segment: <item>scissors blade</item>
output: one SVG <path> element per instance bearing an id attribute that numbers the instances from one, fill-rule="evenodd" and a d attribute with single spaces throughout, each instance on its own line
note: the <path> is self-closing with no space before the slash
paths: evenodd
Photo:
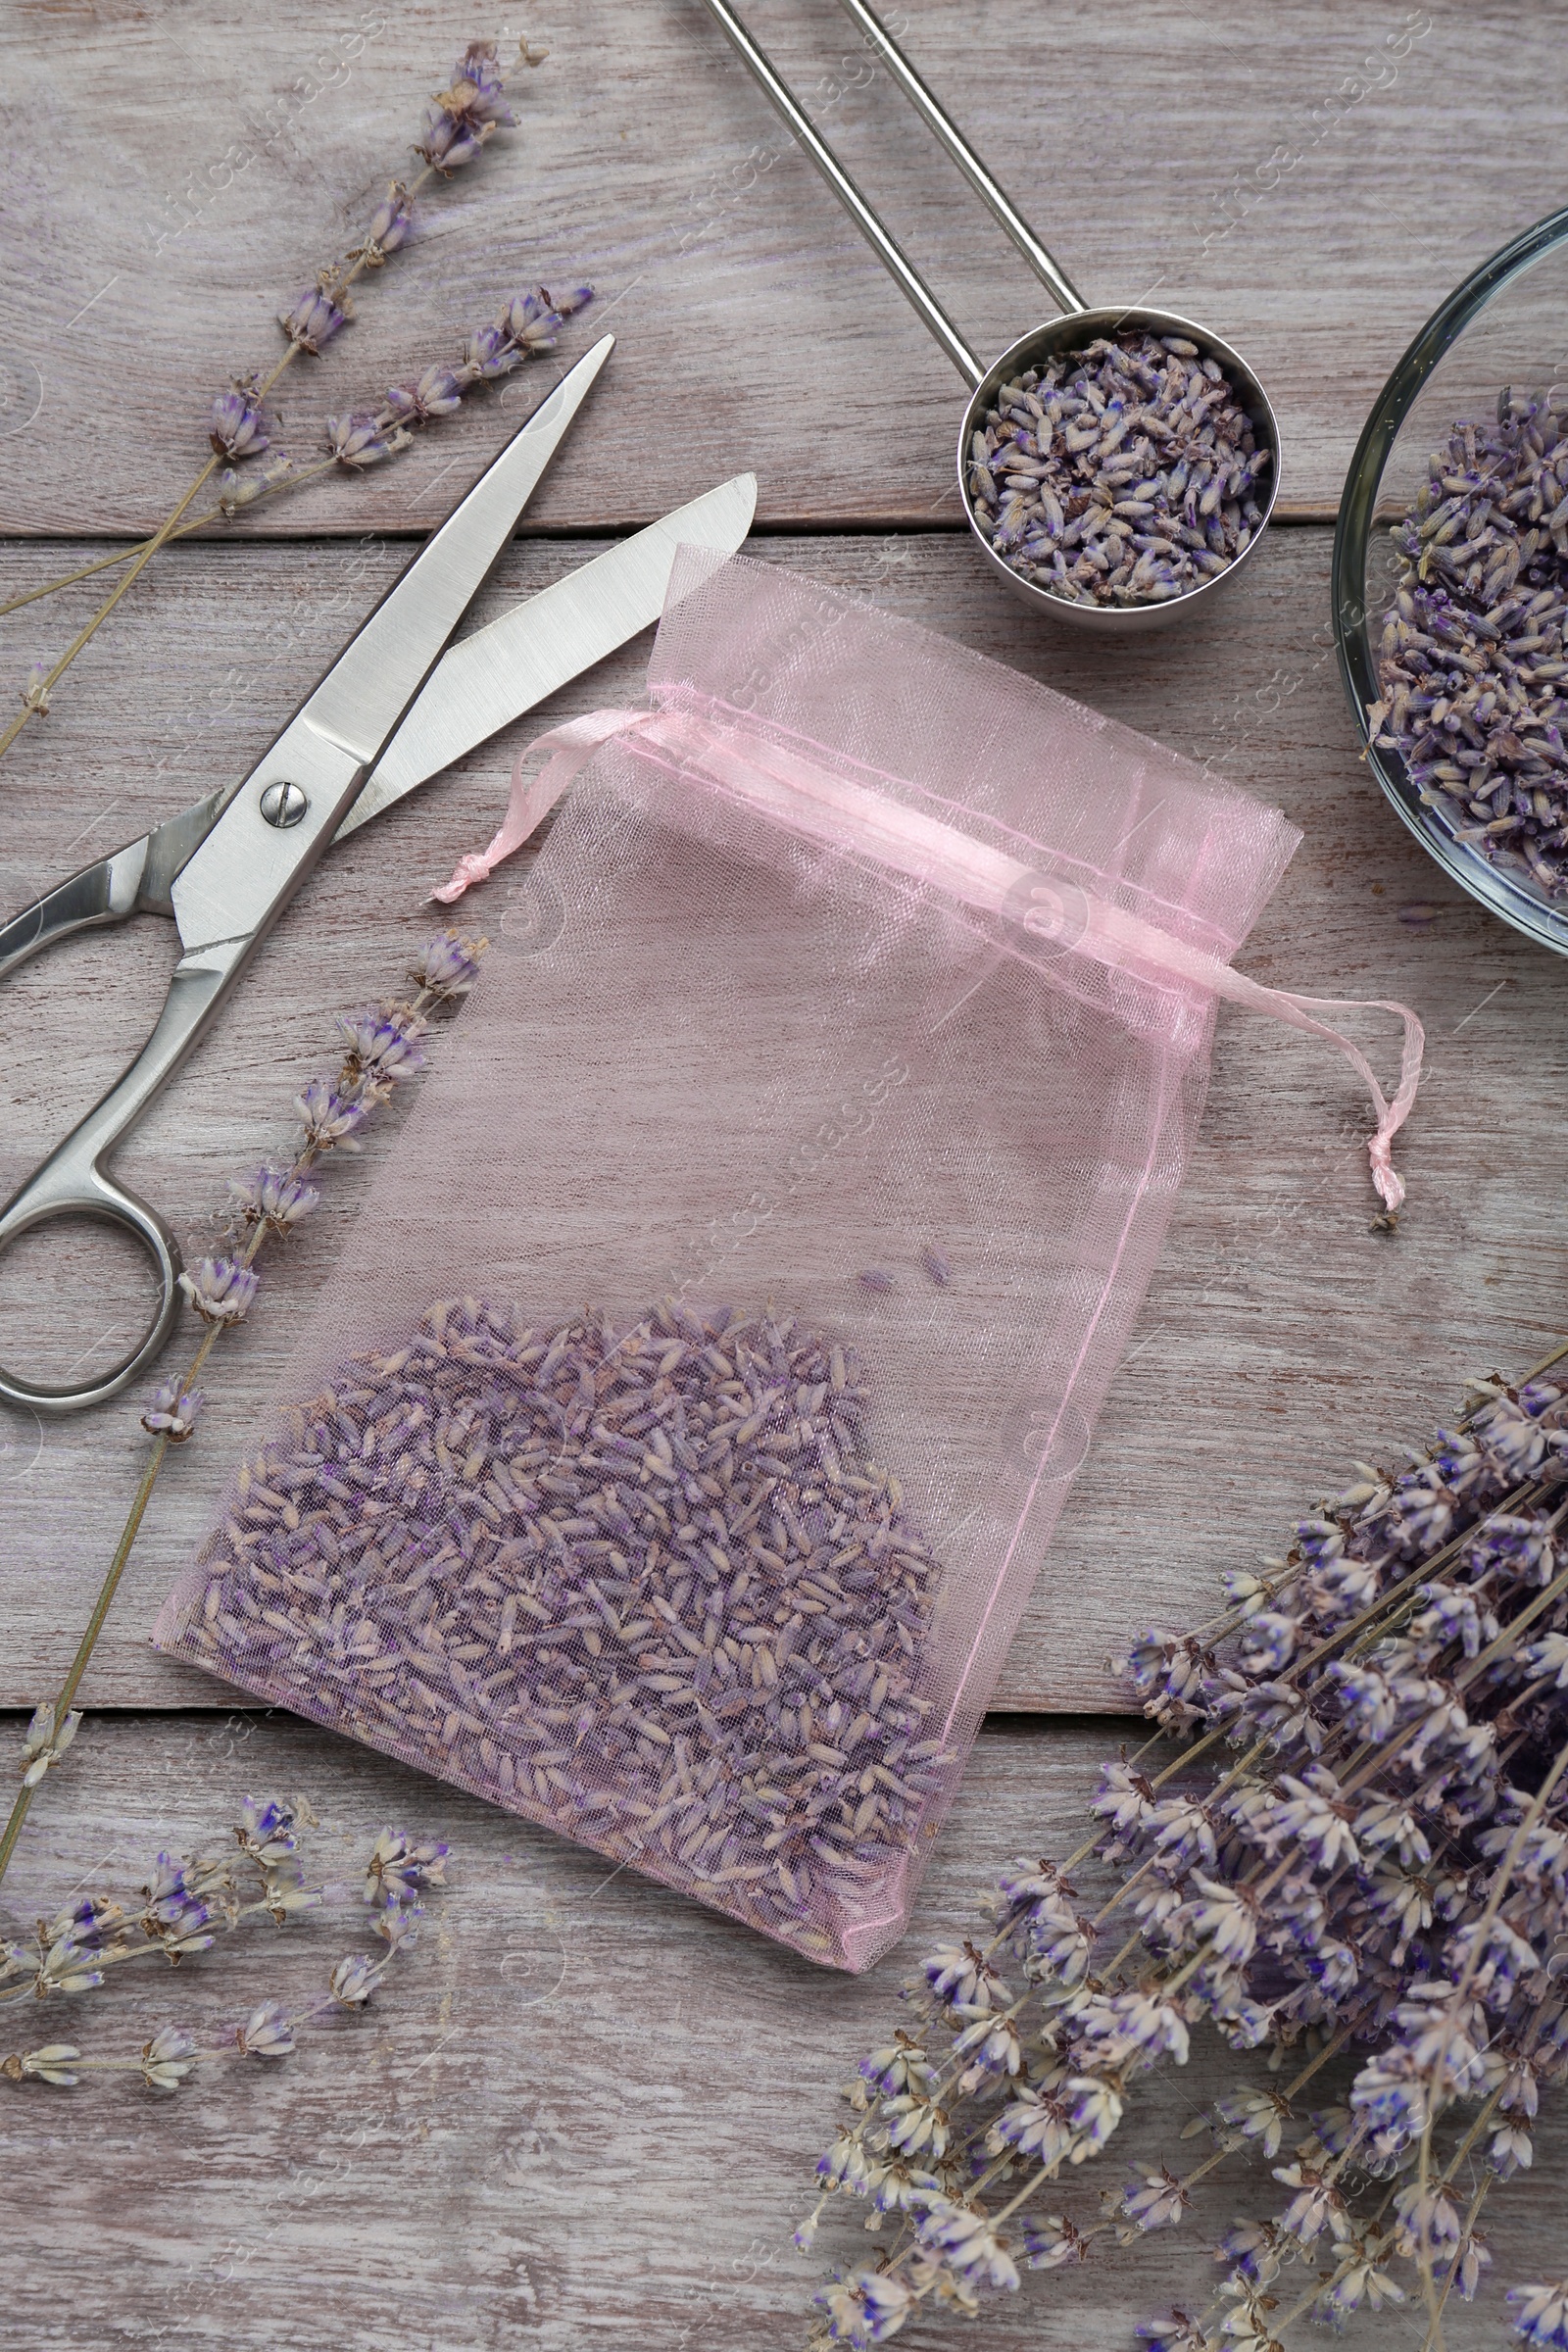
<path id="1" fill-rule="evenodd" d="M 750 531 L 757 497 L 757 478 L 750 472 L 733 478 L 661 518 L 462 640 L 444 655 L 336 831 L 338 842 L 476 745 L 534 707 L 657 620 L 663 609 L 674 556 L 682 544 L 734 554 Z"/>
<path id="2" fill-rule="evenodd" d="M 608 335 L 581 360 L 515 435 L 398 579 L 252 771 L 174 880 L 170 898 L 186 956 L 211 952 L 230 976 L 311 871 L 509 540 L 518 515 L 613 344 Z"/>
<path id="3" fill-rule="evenodd" d="M 312 726 L 368 764 L 375 760 L 487 576 L 614 344 L 613 335 L 605 335 L 565 375 L 387 594 L 302 708 Z"/>

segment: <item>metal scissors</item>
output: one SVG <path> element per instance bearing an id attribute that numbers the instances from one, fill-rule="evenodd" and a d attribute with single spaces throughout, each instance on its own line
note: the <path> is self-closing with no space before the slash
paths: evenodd
<path id="1" fill-rule="evenodd" d="M 676 547 L 684 542 L 733 552 L 745 539 L 755 507 L 756 477 L 743 474 L 641 531 L 447 650 L 448 641 L 493 570 L 524 508 L 614 344 L 608 334 L 580 360 L 517 432 L 389 590 L 244 780 L 214 794 L 72 877 L 0 927 L 0 978 L 59 937 L 149 910 L 172 917 L 183 949 L 162 1011 L 142 1051 L 94 1108 L 21 1186 L 0 1214 L 0 1251 L 28 1230 L 63 1214 L 90 1214 L 129 1229 L 156 1265 L 161 1300 L 147 1336 L 120 1365 L 80 1387 L 38 1385 L 0 1367 L 0 1397 L 39 1412 L 72 1412 L 115 1395 L 145 1369 L 161 1348 L 177 1312 L 181 1252 L 164 1217 L 107 1173 L 104 1162 L 202 1037 L 257 948 L 330 846 L 658 618 Z"/>

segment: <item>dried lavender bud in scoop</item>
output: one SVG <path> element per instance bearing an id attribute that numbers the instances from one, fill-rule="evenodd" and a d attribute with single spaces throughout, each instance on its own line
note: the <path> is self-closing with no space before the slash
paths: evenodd
<path id="1" fill-rule="evenodd" d="M 243 1473 L 227 1522 L 210 1544 L 180 1637 L 179 1653 L 628 1862 L 825 1960 L 846 1958 L 845 1932 L 876 1910 L 929 1820 L 955 1757 L 930 1736 L 920 1683 L 939 1574 L 927 1543 L 905 1515 L 900 1481 L 869 1458 L 867 1379 L 854 1351 L 802 1330 L 790 1316 L 700 1318 L 668 1301 L 627 1331 L 591 1312 L 548 1329 L 518 1329 L 509 1311 L 469 1298 L 433 1307 L 403 1346 L 351 1358 Z"/>
<path id="2" fill-rule="evenodd" d="M 1258 444 L 1237 391 L 1217 363 L 1184 338 L 1127 330 L 1058 357 L 1004 385 L 971 444 L 967 485 L 975 518 L 1000 558 L 1027 581 L 1070 601 L 1119 607 L 1163 602 L 1192 592 L 1224 570 L 1246 550 L 1264 517 L 1254 493 L 1271 461 L 1271 450 Z"/>
<path id="3" fill-rule="evenodd" d="M 1429 479 L 1391 535 L 1403 562 L 1395 603 L 1385 619 L 1378 663 L 1379 699 L 1367 713 L 1375 744 L 1399 751 L 1425 804 L 1443 812 L 1455 836 L 1500 866 L 1526 872 L 1551 898 L 1568 892 L 1568 753 L 1561 733 L 1568 621 L 1568 424 L 1545 398 L 1516 399 L 1505 389 L 1494 419 L 1457 422 L 1447 442 L 1429 459 Z"/>

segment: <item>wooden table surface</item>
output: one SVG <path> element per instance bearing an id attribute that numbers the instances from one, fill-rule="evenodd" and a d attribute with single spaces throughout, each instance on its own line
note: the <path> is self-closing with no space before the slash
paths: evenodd
<path id="1" fill-rule="evenodd" d="M 1059 1526 L 905 1948 L 857 1984 L 825 1976 L 546 1836 L 154 1657 L 146 1640 L 392 1132 L 342 1169 L 222 1364 L 199 1442 L 169 1467 L 88 1678 L 79 1749 L 40 1794 L 0 1907 L 23 1919 L 89 1885 L 135 1888 L 145 1857 L 228 1822 L 243 1789 L 306 1790 L 342 1857 L 392 1817 L 454 1840 L 462 1859 L 439 1922 L 371 2017 L 327 2030 L 277 2075 L 237 2067 L 164 2107 L 122 2083 L 6 2099 L 14 2219 L 0 2235 L 14 2341 L 79 2349 L 138 2338 L 283 2346 L 576 2347 L 608 2338 L 718 2352 L 794 2344 L 815 2269 L 786 2242 L 852 2060 L 891 2027 L 904 1969 L 1012 1852 L 1064 1850 L 1125 1703 L 1103 1662 L 1130 1631 L 1203 1614 L 1222 1572 L 1281 1546 L 1291 1516 L 1451 1409 L 1467 1372 L 1533 1362 L 1562 1324 L 1567 997 L 1559 962 L 1491 920 L 1421 857 L 1360 768 L 1327 634 L 1330 521 L 1351 445 L 1387 369 L 1442 295 L 1559 196 L 1561 10 L 1142 0 L 1102 12 L 909 0 L 908 47 L 1091 297 L 1149 297 L 1207 322 L 1245 350 L 1276 399 L 1287 452 L 1283 518 L 1231 595 L 1159 642 L 1112 653 L 1034 622 L 974 563 L 949 479 L 960 389 L 693 0 L 589 0 L 531 29 L 554 53 L 520 92 L 521 127 L 420 207 L 423 236 L 365 289 L 355 324 L 285 381 L 288 444 L 439 357 L 519 285 L 590 276 L 602 318 L 621 338 L 593 409 L 549 476 L 490 596 L 496 607 L 581 563 L 604 539 L 748 466 L 760 474 L 760 553 L 913 615 L 1157 736 L 1289 811 L 1306 839 L 1241 964 L 1271 984 L 1413 1003 L 1429 1025 L 1429 1070 L 1399 1155 L 1412 1195 L 1396 1238 L 1370 1233 L 1361 1103 L 1345 1066 L 1298 1036 L 1224 1011 L 1200 1141 L 1156 1279 Z M 419 110 L 476 25 L 428 0 L 395 13 L 168 5 L 66 12 L 4 10 L 11 118 L 0 347 L 0 600 L 22 594 L 154 525 L 196 470 L 210 393 L 277 350 L 273 311 L 361 229 Z M 548 377 L 543 368 L 470 406 L 378 474 L 313 486 L 160 557 L 3 761 L 0 911 L 241 769 Z M 326 1056 L 331 1011 L 383 991 L 429 926 L 424 891 L 492 827 L 519 730 L 511 730 L 333 857 L 284 919 L 220 1027 L 144 1123 L 119 1164 L 195 1241 L 214 1234 L 225 1173 L 281 1142 L 294 1090 Z M 751 0 L 749 16 L 980 350 L 1000 349 L 1044 307 L 1026 274 L 825 0 Z M 63 1672 L 134 1487 L 145 1444 L 125 1403 L 74 1420 L 0 1417 L 0 1707 L 30 1706 Z M 152 921 L 74 942 L 9 984 L 0 1198 L 107 1083 L 147 1030 L 172 956 Z M 123 1348 L 141 1276 L 106 1234 L 25 1247 L 0 1266 L 0 1359 L 53 1369 Z M 996 2346 L 1110 2344 L 1203 2276 L 1201 2238 L 1242 2200 L 1226 2176 L 1196 2229 L 1075 2281 L 1038 2279 L 987 2327 Z M 317 1980 L 331 1935 L 323 1922 L 196 1963 L 179 1981 L 180 2014 L 208 2028 Z M 1496 2276 L 1534 2275 L 1556 2238 L 1568 2147 L 1560 2117 L 1544 2129 L 1535 2175 L 1497 2199 Z M 96 607 L 101 578 L 5 618 L 6 676 L 57 653 Z M 98 1995 L 91 2033 L 128 2048 L 169 2011 L 165 1985 Z M 635 695 L 646 639 L 524 723 Z M 1206 2058 L 1156 2093 L 1168 2124 L 1228 2077 Z M 1392 1067 L 1392 1027 L 1367 1015 L 1366 1046 Z M 1450 2340 L 1499 2340 L 1495 2304 Z"/>

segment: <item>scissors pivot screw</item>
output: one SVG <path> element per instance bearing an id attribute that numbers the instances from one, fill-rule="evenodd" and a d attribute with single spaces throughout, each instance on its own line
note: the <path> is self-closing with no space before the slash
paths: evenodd
<path id="1" fill-rule="evenodd" d="M 302 787 L 293 782 L 279 781 L 268 785 L 262 793 L 260 805 L 262 815 L 269 824 L 279 829 L 287 829 L 302 820 L 308 809 L 308 798 Z"/>

